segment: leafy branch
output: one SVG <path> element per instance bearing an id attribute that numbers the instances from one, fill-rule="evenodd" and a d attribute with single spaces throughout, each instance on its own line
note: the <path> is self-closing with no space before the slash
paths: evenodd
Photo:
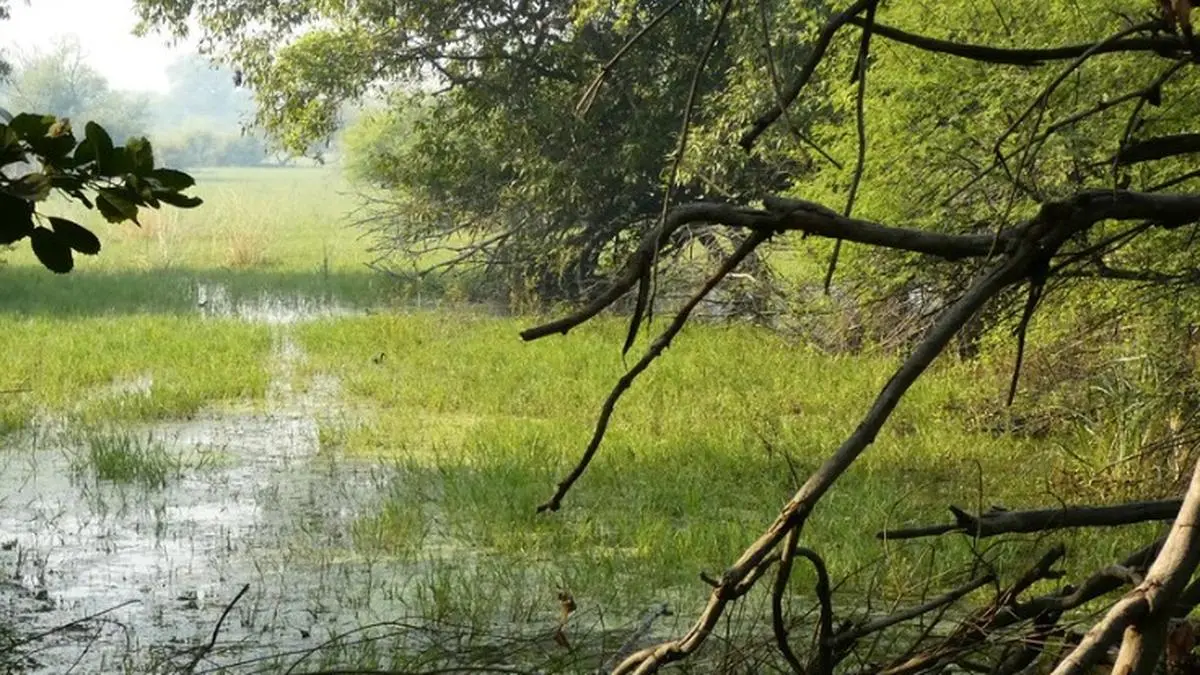
<path id="1" fill-rule="evenodd" d="M 196 182 L 188 173 L 156 166 L 150 141 L 144 138 L 131 138 L 123 145 L 116 145 L 103 127 L 91 121 L 85 125 L 83 140 L 76 139 L 69 119 L 23 112 L 0 124 L 0 245 L 12 245 L 28 238 L 35 255 L 45 268 L 64 275 L 74 268 L 74 254 L 95 255 L 102 249 L 100 239 L 87 228 L 69 219 L 40 212 L 39 208 L 56 192 L 97 211 L 111 224 L 131 221 L 140 226 L 138 219 L 141 208 L 159 209 L 163 204 L 180 208 L 193 208 L 203 203 L 200 198 L 183 193 Z"/>

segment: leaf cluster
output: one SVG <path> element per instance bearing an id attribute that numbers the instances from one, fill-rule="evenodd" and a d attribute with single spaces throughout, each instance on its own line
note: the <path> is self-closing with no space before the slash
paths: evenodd
<path id="1" fill-rule="evenodd" d="M 155 166 L 151 143 L 145 138 L 131 138 L 123 145 L 115 145 L 105 128 L 91 121 L 86 124 L 82 141 L 76 138 L 69 119 L 48 115 L 21 113 L 0 126 L 0 245 L 12 245 L 28 238 L 35 255 L 45 268 L 60 274 L 72 271 L 75 253 L 94 256 L 102 248 L 98 237 L 86 227 L 65 218 L 40 214 L 37 207 L 56 192 L 98 211 L 108 223 L 138 222 L 140 208 L 156 209 L 164 205 L 194 209 L 203 200 L 183 193 L 196 182 L 189 174 Z"/>

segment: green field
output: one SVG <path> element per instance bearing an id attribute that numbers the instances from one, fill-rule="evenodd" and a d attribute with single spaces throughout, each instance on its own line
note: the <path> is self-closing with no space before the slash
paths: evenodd
<path id="1" fill-rule="evenodd" d="M 96 463 L 96 476 L 146 476 L 163 483 L 190 465 L 176 462 L 166 474 L 157 446 L 147 449 L 110 430 L 248 410 L 271 414 L 281 388 L 299 399 L 336 395 L 311 409 L 323 456 L 386 468 L 387 478 L 374 508 L 355 514 L 348 541 L 333 546 L 337 560 L 387 560 L 405 567 L 409 607 L 420 616 L 472 625 L 494 622 L 548 624 L 559 589 L 571 592 L 582 610 L 634 618 L 655 600 L 669 600 L 681 622 L 707 597 L 699 572 L 715 575 L 758 535 L 803 478 L 850 433 L 899 360 L 893 354 L 830 355 L 768 330 L 733 322 L 693 325 L 621 402 L 599 457 L 556 515 L 534 514 L 587 443 L 599 406 L 624 367 L 619 351 L 625 325 L 608 317 L 564 336 L 525 345 L 516 334 L 542 317 L 496 316 L 461 308 L 432 311 L 415 308 L 387 277 L 368 270 L 366 245 L 346 223 L 355 198 L 331 169 L 199 171 L 197 193 L 208 201 L 201 209 L 150 214 L 139 228 L 96 225 L 106 245 L 102 253 L 61 278 L 39 268 L 26 247 L 7 252 L 0 270 L 8 289 L 0 301 L 0 347 L 8 357 L 0 379 L 0 427 L 13 439 L 51 424 L 93 439 L 72 461 Z M 1074 499 L 1060 481 L 1064 469 L 1101 466 L 1123 451 L 1069 432 L 1039 440 L 988 431 L 989 416 L 1005 393 L 1008 364 L 942 362 L 909 396 L 864 458 L 821 504 L 804 533 L 803 543 L 823 554 L 847 598 L 870 591 L 886 602 L 912 601 L 931 583 L 948 586 L 973 559 L 968 540 L 951 537 L 905 545 L 879 543 L 872 534 L 890 525 L 944 522 L 949 503 L 974 509 L 1052 505 Z M 1091 532 L 1056 535 L 1049 541 L 1007 539 L 986 551 L 1006 575 L 1057 540 L 1089 553 L 1067 558 L 1068 571 L 1094 570 L 1135 547 L 1147 527 L 1096 542 Z M 808 606 L 813 576 L 805 569 L 795 581 L 796 602 Z M 292 319 L 272 321 L 271 302 L 296 303 Z M 301 559 L 318 560 L 293 541 L 287 545 Z"/>

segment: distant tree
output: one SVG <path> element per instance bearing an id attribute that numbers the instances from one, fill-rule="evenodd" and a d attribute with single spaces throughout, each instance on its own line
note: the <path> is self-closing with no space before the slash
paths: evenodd
<path id="1" fill-rule="evenodd" d="M 86 55 L 77 39 L 66 38 L 54 42 L 47 51 L 39 51 L 18 60 L 3 89 L 3 103 L 10 109 L 44 111 L 57 116 L 75 120 L 92 119 L 104 125 L 114 137 L 120 139 L 145 134 L 149 125 L 149 100 L 147 96 L 112 90 L 106 79 L 87 63 Z"/>
<path id="2" fill-rule="evenodd" d="M 164 130 L 182 125 L 206 126 L 224 132 L 237 132 L 242 124 L 252 121 L 254 108 L 253 97 L 249 91 L 235 86 L 233 71 L 196 54 L 190 54 L 177 59 L 167 66 L 168 90 L 155 101 L 154 121 L 157 128 Z"/>

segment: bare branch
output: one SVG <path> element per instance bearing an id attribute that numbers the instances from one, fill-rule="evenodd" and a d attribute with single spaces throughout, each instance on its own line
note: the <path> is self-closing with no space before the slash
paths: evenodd
<path id="1" fill-rule="evenodd" d="M 604 403 L 591 440 L 576 466 L 557 486 L 551 498 L 537 508 L 538 512 L 559 510 L 563 499 L 572 486 L 586 470 L 604 438 L 609 421 L 617 403 L 623 394 L 640 374 L 646 370 L 666 349 L 685 324 L 692 311 L 715 287 L 764 241 L 771 235 L 765 231 L 758 231 L 744 241 L 735 251 L 678 312 L 668 327 L 659 335 L 639 361 L 622 376 L 612 390 Z"/>
<path id="2" fill-rule="evenodd" d="M 1097 54 L 1139 52 L 1151 52 L 1168 56 L 1183 50 L 1184 44 L 1178 36 L 1165 35 L 1148 37 L 1126 38 L 1114 41 L 1074 45 L 1052 48 L 1003 48 L 954 42 L 920 35 L 875 22 L 873 31 L 882 37 L 930 52 L 939 53 L 990 63 L 1023 66 L 1040 66 L 1049 61 L 1074 59 L 1088 53 Z M 847 23 L 860 27 L 865 26 L 865 20 L 853 16 Z"/>
<path id="3" fill-rule="evenodd" d="M 1179 511 L 1182 500 L 1136 502 L 1109 506 L 1081 506 L 1029 511 L 991 511 L 975 516 L 953 506 L 949 507 L 955 518 L 955 523 L 906 529 L 883 531 L 875 535 L 882 540 L 897 540 L 933 536 L 954 532 L 962 533 L 975 538 L 983 538 L 1010 533 L 1028 533 L 1079 527 L 1110 527 L 1152 521 L 1173 519 Z"/>
<path id="4" fill-rule="evenodd" d="M 1126 165 L 1157 160 L 1169 157 L 1200 152 L 1200 133 L 1184 133 L 1150 138 L 1127 145 L 1118 152 L 1114 160 L 1117 164 Z"/>
<path id="5" fill-rule="evenodd" d="M 1145 580 L 1114 606 L 1099 623 L 1094 626 L 1074 650 L 1058 664 L 1051 675 L 1075 675 L 1086 672 L 1108 648 L 1124 637 L 1114 672 L 1147 672 L 1146 662 L 1152 654 L 1155 660 L 1161 655 L 1144 642 L 1165 636 L 1165 627 L 1174 605 L 1200 562 L 1200 529 L 1196 526 L 1200 515 L 1200 463 L 1198 461 L 1178 516 Z"/>

